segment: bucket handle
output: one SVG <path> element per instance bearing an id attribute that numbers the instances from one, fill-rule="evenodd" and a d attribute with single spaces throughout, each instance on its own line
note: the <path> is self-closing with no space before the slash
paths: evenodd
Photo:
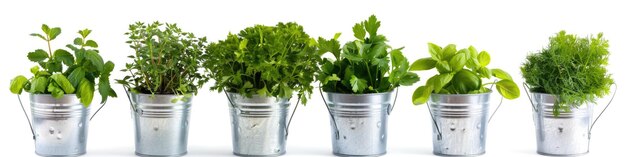
<path id="1" fill-rule="evenodd" d="M 535 106 L 535 105 L 532 100 L 531 95 L 530 97 L 529 90 L 530 88 L 527 83 L 523 83 L 523 87 L 527 96 L 528 97 L 532 107 L 533 111 L 538 112 L 538 111 Z"/>
<path id="2" fill-rule="evenodd" d="M 600 113 L 595 119 L 592 124 L 590 128 L 589 129 L 589 134 L 591 134 L 591 129 L 592 131 L 593 127 L 598 120 L 610 105 L 612 102 L 615 96 L 617 89 L 617 85 L 614 83 L 611 85 L 615 86 L 615 90 L 613 92 L 613 96 L 612 94 L 611 98 L 608 103 Z"/>
<path id="3" fill-rule="evenodd" d="M 94 115 L 93 113 L 89 120 L 90 121 L 94 118 L 99 111 L 106 105 L 108 101 L 105 101 L 96 111 L 95 113 L 94 111 Z"/>
<path id="4" fill-rule="evenodd" d="M 434 117 L 431 110 L 430 105 L 430 103 L 428 102 L 426 102 L 426 105 L 428 109 L 429 113 L 430 116 L 433 122 L 433 124 L 434 124 L 438 134 L 437 135 L 437 140 L 442 140 L 442 132 L 441 132 L 438 124 L 434 118 Z"/>
<path id="5" fill-rule="evenodd" d="M 289 134 L 289 130 L 291 122 L 296 111 L 298 106 L 299 106 L 299 103 L 301 99 L 301 95 L 298 95 L 298 99 L 293 111 L 290 116 L 289 121 L 288 119 L 288 123 L 285 129 L 286 133 L 285 131 L 285 139 L 287 139 Z"/>
<path id="6" fill-rule="evenodd" d="M 34 129 L 33 129 L 31 121 L 24 107 L 19 94 L 16 94 L 21 107 L 24 114 L 27 119 L 28 124 L 30 128 L 33 140 L 35 140 L 35 136 Z"/>
<path id="7" fill-rule="evenodd" d="M 322 88 L 321 83 L 319 87 L 319 92 L 322 98 L 325 105 L 330 116 L 333 123 L 332 123 L 335 128 L 335 136 L 336 134 L 335 138 L 338 140 L 340 136 L 339 134 L 339 130 L 334 116 L 331 112 L 328 105 L 322 92 Z"/>
<path id="8" fill-rule="evenodd" d="M 123 86 L 124 90 L 129 102 L 129 104 L 133 112 L 138 112 L 134 105 L 133 105 L 132 101 L 130 97 L 129 91 L 126 86 Z"/>
<path id="9" fill-rule="evenodd" d="M 395 96 L 394 100 L 393 105 L 391 104 L 389 104 L 393 106 L 388 107 L 387 110 L 387 114 L 390 115 L 390 114 L 393 110 L 395 107 L 397 101 L 396 101 L 397 99 L 399 88 L 398 86 L 395 90 L 396 92 L 395 91 Z"/>
<path id="10" fill-rule="evenodd" d="M 228 100 L 231 107 L 239 111 L 238 113 L 242 112 L 241 111 L 241 109 L 237 108 L 239 107 L 234 106 L 234 104 L 232 100 L 228 94 L 227 92 L 224 92 Z"/>

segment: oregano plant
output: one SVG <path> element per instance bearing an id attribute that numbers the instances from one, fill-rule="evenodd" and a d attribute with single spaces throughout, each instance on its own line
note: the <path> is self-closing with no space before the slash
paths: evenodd
<path id="1" fill-rule="evenodd" d="M 88 29 L 78 31 L 79 37 L 75 38 L 72 44 L 65 45 L 73 52 L 73 54 L 64 49 L 57 49 L 53 51 L 51 44 L 61 33 L 61 28 L 57 27 L 51 27 L 43 23 L 42 28 L 43 34 L 36 33 L 30 34 L 45 41 L 47 45 L 47 49 L 38 49 L 32 52 L 29 52 L 27 56 L 29 60 L 38 64 L 29 70 L 34 76 L 30 78 L 20 75 L 12 79 L 10 89 L 13 94 L 20 94 L 24 91 L 34 94 L 50 94 L 55 98 L 60 98 L 67 94 L 74 94 L 79 98 L 81 103 L 87 108 L 93 100 L 96 84 L 99 92 L 102 97 L 102 103 L 106 102 L 108 97 L 117 97 L 115 91 L 110 87 L 109 78 L 110 74 L 114 68 L 114 64 L 110 61 L 104 62 L 97 49 L 99 45 L 95 41 L 87 38 L 92 31 Z"/>
<path id="2" fill-rule="evenodd" d="M 303 27 L 293 22 L 287 23 L 279 23 L 275 26 L 257 25 L 243 29 L 237 34 L 229 34 L 226 39 L 210 44 L 207 52 L 203 57 L 207 60 L 204 64 L 205 68 L 210 71 L 209 77 L 216 80 L 215 85 L 210 89 L 217 90 L 220 92 L 224 91 L 236 93 L 249 97 L 253 95 L 268 96 L 283 98 L 292 98 L 293 92 L 297 92 L 298 98 L 302 99 L 303 104 L 306 104 L 307 100 L 312 92 L 313 87 L 311 84 L 314 80 L 314 75 L 319 69 L 317 65 L 321 58 L 320 54 L 316 51 L 317 47 L 314 39 L 304 32 Z"/>
<path id="3" fill-rule="evenodd" d="M 189 98 L 192 94 L 196 94 L 198 90 L 209 79 L 205 79 L 201 69 L 201 56 L 206 48 L 206 37 L 198 38 L 192 33 L 182 31 L 176 24 L 162 23 L 157 21 L 150 24 L 146 24 L 142 22 L 137 22 L 129 26 L 129 32 L 124 33 L 130 38 L 127 42 L 135 53 L 127 57 L 133 60 L 131 63 L 127 63 L 125 69 L 120 70 L 129 74 L 117 82 L 129 88 L 132 93 L 152 94 L 166 94 L 183 95 L 182 99 Z M 174 99 L 173 102 L 180 99 Z"/>
<path id="4" fill-rule="evenodd" d="M 425 85 L 419 87 L 414 91 L 412 99 L 415 105 L 427 103 L 431 93 L 444 94 L 477 94 L 490 92 L 491 90 L 484 86 L 491 86 L 495 84 L 497 90 L 505 99 L 514 99 L 520 97 L 520 92 L 519 88 L 508 73 L 500 69 L 490 69 L 486 67 L 491 61 L 490 55 L 485 51 L 478 52 L 473 46 L 458 50 L 454 44 L 450 44 L 442 48 L 434 43 L 428 43 L 429 51 L 431 57 L 423 58 L 417 60 L 411 65 L 410 70 L 415 71 L 419 71 L 435 69 L 440 73 L 428 79 Z M 492 82 L 483 82 L 483 79 L 490 79 L 492 76 L 500 80 Z"/>
<path id="5" fill-rule="evenodd" d="M 340 34 L 336 34 L 334 38 L 329 40 L 319 37 L 318 42 L 320 52 L 329 52 L 333 54 L 333 59 L 324 58 L 321 64 L 322 69 L 319 73 L 317 78 L 322 84 L 322 89 L 327 92 L 344 93 L 360 94 L 389 92 L 401 85 L 408 87 L 419 80 L 418 75 L 409 71 L 409 63 L 406 57 L 401 53 L 402 48 L 394 49 L 387 44 L 387 39 L 383 34 L 378 34 L 378 30 L 380 23 L 373 14 L 369 19 L 354 25 L 353 29 L 355 40 L 345 43 L 341 49 L 337 39 Z"/>
<path id="6" fill-rule="evenodd" d="M 553 113 L 558 116 L 560 112 L 568 111 L 572 108 L 575 108 L 587 103 L 594 103 L 597 98 L 605 96 L 610 92 L 610 87 L 613 81 L 606 68 L 608 64 L 609 50 L 608 52 L 609 45 L 607 40 L 603 38 L 603 33 L 596 34 L 598 36 L 580 37 L 572 34 L 568 34 L 564 31 L 561 31 L 555 35 L 549 38 L 549 45 L 536 53 L 528 55 L 521 68 L 522 74 L 526 82 L 530 87 L 531 92 L 552 94 L 558 97 L 553 109 Z"/>

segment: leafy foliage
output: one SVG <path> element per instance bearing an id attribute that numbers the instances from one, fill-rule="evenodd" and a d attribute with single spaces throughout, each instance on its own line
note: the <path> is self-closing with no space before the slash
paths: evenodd
<path id="1" fill-rule="evenodd" d="M 522 75 L 531 88 L 531 92 L 545 93 L 557 95 L 559 98 L 553 111 L 556 116 L 561 112 L 565 111 L 569 111 L 571 107 L 577 107 L 586 103 L 595 103 L 595 99 L 607 95 L 610 91 L 610 86 L 613 82 L 611 75 L 607 73 L 606 65 L 608 64 L 609 51 L 608 50 L 609 45 L 607 40 L 603 38 L 602 32 L 595 37 L 582 38 L 562 31 L 550 38 L 549 46 L 537 53 L 527 56 L 527 61 L 521 66 Z"/>
<path id="2" fill-rule="evenodd" d="M 346 43 L 341 49 L 337 40 L 339 33 L 333 39 L 329 40 L 320 37 L 318 41 L 321 53 L 331 52 L 336 57 L 332 60 L 326 58 L 321 62 L 322 66 L 322 70 L 318 75 L 317 79 L 321 81 L 323 90 L 328 92 L 362 94 L 369 93 L 377 93 L 388 92 L 401 85 L 406 86 L 411 85 L 419 80 L 418 75 L 409 71 L 409 64 L 406 58 L 401 53 L 402 48 L 396 49 L 392 49 L 387 43 L 386 37 L 377 33 L 380 23 L 373 14 L 369 19 L 356 24 L 353 28 L 354 36 L 358 39 Z"/>
<path id="3" fill-rule="evenodd" d="M 201 86 L 209 80 L 204 78 L 200 70 L 202 60 L 200 57 L 206 49 L 206 37 L 198 38 L 192 33 L 184 32 L 174 24 L 164 24 L 157 21 L 150 24 L 145 24 L 142 22 L 137 22 L 129 26 L 129 32 L 124 34 L 130 37 L 127 42 L 136 53 L 127 57 L 134 61 L 126 64 L 126 68 L 121 71 L 131 74 L 116 82 L 128 87 L 133 93 L 158 94 L 170 94 L 183 95 L 187 98 L 196 93 Z"/>
<path id="4" fill-rule="evenodd" d="M 110 74 L 114 68 L 114 64 L 110 61 L 104 62 L 97 49 L 98 46 L 96 42 L 86 38 L 91 32 L 90 29 L 79 30 L 80 37 L 75 38 L 73 44 L 65 45 L 75 53 L 73 54 L 64 49 L 59 49 L 52 51 L 50 44 L 61 32 L 61 28 L 55 27 L 51 28 L 43 23 L 42 28 L 43 34 L 34 33 L 30 35 L 38 37 L 47 42 L 48 50 L 38 49 L 32 52 L 28 53 L 27 57 L 31 61 L 40 64 L 31 68 L 30 71 L 34 76 L 29 79 L 21 75 L 16 77 L 12 80 L 10 89 L 13 94 L 20 94 L 24 90 L 30 93 L 37 94 L 50 94 L 55 98 L 60 98 L 67 94 L 76 94 L 82 104 L 87 107 L 91 104 L 94 95 L 96 78 L 98 80 L 98 88 L 99 92 L 102 97 L 102 103 L 106 102 L 107 98 L 117 96 L 114 90 L 110 87 L 109 78 Z"/>
<path id="5" fill-rule="evenodd" d="M 209 77 L 216 80 L 215 84 L 211 89 L 221 91 L 233 92 L 250 97 L 255 94 L 266 96 L 272 96 L 282 98 L 291 98 L 294 90 L 298 92 L 298 96 L 305 104 L 313 89 L 311 84 L 314 80 L 314 75 L 319 69 L 317 65 L 321 57 L 316 51 L 317 47 L 315 41 L 311 38 L 303 31 L 303 27 L 295 23 L 279 23 L 275 26 L 270 26 L 258 25 L 246 28 L 238 34 L 229 34 L 226 39 L 209 45 L 207 54 L 203 57 L 207 59 L 203 66 L 210 71 Z"/>
<path id="6" fill-rule="evenodd" d="M 417 88 L 413 94 L 413 103 L 417 105 L 426 103 L 431 93 L 444 94 L 474 94 L 490 92 L 490 89 L 483 86 L 495 84 L 497 90 L 504 98 L 513 99 L 520 97 L 520 91 L 518 87 L 512 79 L 510 75 L 501 69 L 490 69 L 486 67 L 491 62 L 490 55 L 485 51 L 479 52 L 472 46 L 466 49 L 461 49 L 457 51 L 456 45 L 450 44 L 443 48 L 430 42 L 428 45 L 431 57 L 416 60 L 411 66 L 409 70 L 417 71 L 435 69 L 440 73 L 428 79 L 426 84 Z M 483 83 L 482 78 L 490 78 L 493 76 L 500 80 L 496 82 Z"/>

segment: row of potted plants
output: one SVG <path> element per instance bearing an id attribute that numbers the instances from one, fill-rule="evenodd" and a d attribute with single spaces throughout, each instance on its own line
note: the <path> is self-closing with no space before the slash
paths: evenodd
<path id="1" fill-rule="evenodd" d="M 428 43 L 430 57 L 418 59 L 410 65 L 401 48 L 392 48 L 387 42 L 387 37 L 377 32 L 381 24 L 374 15 L 352 27 L 355 39 L 342 45 L 338 40 L 340 32 L 330 39 L 321 38 L 315 39 L 305 33 L 303 27 L 295 23 L 279 23 L 274 26 L 257 25 L 246 28 L 217 42 L 209 43 L 205 37 L 197 37 L 192 33 L 182 31 L 176 24 L 148 23 L 138 22 L 130 25 L 127 42 L 135 53 L 129 56 L 132 61 L 121 70 L 129 75 L 116 81 L 125 87 L 135 123 L 135 152 L 141 156 L 181 156 L 187 153 L 187 136 L 192 98 L 209 79 L 216 80 L 211 89 L 224 92 L 229 102 L 232 126 L 233 153 L 240 156 L 281 155 L 285 153 L 285 142 L 288 136 L 290 99 L 298 99 L 293 111 L 301 103 L 306 104 L 314 89 L 314 82 L 319 82 L 320 93 L 330 115 L 332 135 L 333 154 L 341 156 L 375 156 L 386 154 L 387 120 L 396 102 L 398 86 L 409 86 L 421 80 L 414 71 L 436 69 L 439 74 L 431 77 L 413 93 L 412 102 L 417 105 L 426 103 L 432 118 L 433 129 L 433 150 L 436 155 L 477 155 L 484 154 L 492 86 L 507 100 L 520 97 L 520 90 L 509 74 L 501 69 L 489 68 L 490 54 L 472 47 L 457 49 L 453 43 L 443 47 Z M 591 124 L 592 109 L 596 99 L 608 95 L 613 82 L 605 67 L 608 62 L 608 42 L 601 36 L 583 38 L 560 32 L 550 39 L 550 44 L 538 53 L 530 54 L 521 69 L 528 87 L 537 131 L 538 153 L 552 155 L 569 155 L 587 153 Z M 28 53 L 28 59 L 39 64 L 30 69 L 34 77 L 17 76 L 11 82 L 10 92 L 17 94 L 25 91 L 30 93 L 32 122 L 31 126 L 37 154 L 44 156 L 80 155 L 85 153 L 89 109 L 97 87 L 103 105 L 109 97 L 118 97 L 111 87 L 109 75 L 115 67 L 111 61 L 105 62 L 97 50 L 98 44 L 87 38 L 91 31 L 87 29 L 79 31 L 80 36 L 66 46 L 73 54 L 64 49 L 52 50 L 49 43 L 61 33 L 61 28 L 52 28 L 42 25 L 43 34 L 30 34 L 47 41 L 48 50 L 39 49 Z"/>

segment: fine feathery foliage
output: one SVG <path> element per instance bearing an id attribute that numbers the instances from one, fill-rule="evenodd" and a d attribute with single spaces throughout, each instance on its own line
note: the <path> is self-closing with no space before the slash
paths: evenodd
<path id="1" fill-rule="evenodd" d="M 226 39 L 209 45 L 208 50 L 204 57 L 208 60 L 204 63 L 204 67 L 210 71 L 209 77 L 216 80 L 215 85 L 210 89 L 237 93 L 249 97 L 256 94 L 263 96 L 270 96 L 282 98 L 291 98 L 294 91 L 298 92 L 298 97 L 302 99 L 303 104 L 306 104 L 307 100 L 312 92 L 313 87 L 311 84 L 314 80 L 314 74 L 320 69 L 316 66 L 321 58 L 317 51 L 315 40 L 311 38 L 303 31 L 303 27 L 295 23 L 279 23 L 275 26 L 254 25 L 256 26 L 246 28 L 237 34 L 229 34 Z"/>
<path id="2" fill-rule="evenodd" d="M 331 52 L 335 58 L 333 60 L 324 58 L 321 64 L 322 68 L 317 78 L 322 84 L 322 89 L 327 92 L 359 94 L 389 92 L 401 85 L 408 87 L 419 80 L 418 75 L 409 71 L 409 63 L 401 52 L 402 48 L 396 49 L 392 49 L 387 43 L 386 36 L 377 33 L 380 23 L 373 14 L 368 20 L 355 24 L 353 30 L 356 40 L 348 42 L 341 49 L 337 39 L 340 34 L 336 34 L 334 38 L 329 40 L 320 37 L 318 40 L 319 46 L 319 51 L 322 53 Z"/>
<path id="3" fill-rule="evenodd" d="M 613 82 L 611 75 L 607 73 L 606 65 L 608 64 L 609 51 L 608 50 L 609 45 L 601 33 L 594 37 L 582 38 L 562 31 L 549 39 L 550 41 L 549 45 L 538 53 L 530 54 L 521 68 L 522 74 L 526 82 L 530 87 L 532 92 L 552 94 L 558 96 L 558 100 L 553 109 L 553 113 L 557 115 L 561 112 L 567 112 L 573 107 L 578 107 L 583 104 L 590 103 L 595 103 L 595 99 L 607 95 L 610 91 L 610 87 Z"/>
<path id="4" fill-rule="evenodd" d="M 106 102 L 108 97 L 117 97 L 115 91 L 110 87 L 109 78 L 110 74 L 114 68 L 114 64 L 110 61 L 104 62 L 97 49 L 98 45 L 96 42 L 86 38 L 92 31 L 88 29 L 78 31 L 79 37 L 75 38 L 72 44 L 65 45 L 72 50 L 73 54 L 64 49 L 58 49 L 53 52 L 50 44 L 61 32 L 60 27 L 55 27 L 51 28 L 43 23 L 41 28 L 44 34 L 33 33 L 31 36 L 38 37 L 47 42 L 47 51 L 43 49 L 38 49 L 27 54 L 29 60 L 39 64 L 29 69 L 34 76 L 29 79 L 21 75 L 14 78 L 11 82 L 10 91 L 15 94 L 20 94 L 24 91 L 34 94 L 50 94 L 55 98 L 60 98 L 67 94 L 75 94 L 82 104 L 86 107 L 90 105 L 94 97 L 95 85 L 97 80 L 98 90 L 102 98 L 102 103 Z"/>
<path id="5" fill-rule="evenodd" d="M 135 51 L 134 55 L 127 56 L 134 61 L 126 64 L 126 67 L 122 71 L 130 74 L 117 82 L 129 88 L 131 92 L 135 93 L 152 94 L 168 94 L 183 95 L 186 99 L 193 94 L 197 94 L 198 89 L 207 82 L 200 69 L 202 61 L 200 57 L 205 51 L 207 42 L 205 37 L 198 38 L 192 33 L 182 31 L 176 24 L 164 24 L 157 21 L 150 24 L 145 24 L 142 22 L 137 22 L 129 26 L 129 32 L 125 33 L 130 39 L 126 42 Z"/>
<path id="6" fill-rule="evenodd" d="M 495 84 L 497 90 L 504 98 L 513 99 L 520 97 L 520 90 L 509 74 L 500 69 L 490 69 L 486 67 L 491 62 L 490 55 L 485 51 L 479 52 L 472 46 L 465 49 L 456 50 L 456 45 L 450 44 L 443 48 L 430 42 L 428 45 L 431 57 L 423 58 L 417 60 L 411 65 L 410 70 L 420 71 L 436 68 L 439 74 L 429 78 L 424 86 L 420 86 L 414 91 L 412 99 L 414 104 L 418 105 L 426 103 L 431 93 L 444 94 L 478 94 L 492 91 L 484 86 Z M 482 78 L 490 79 L 493 76 L 500 80 L 498 81 L 483 83 Z"/>

